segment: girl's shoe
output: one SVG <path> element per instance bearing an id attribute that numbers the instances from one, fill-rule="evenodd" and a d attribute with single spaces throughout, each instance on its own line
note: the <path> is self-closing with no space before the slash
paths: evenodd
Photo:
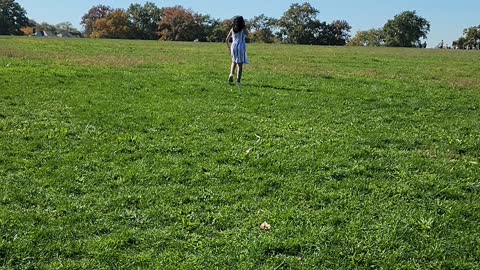
<path id="1" fill-rule="evenodd" d="M 234 76 L 232 75 L 230 75 L 228 80 L 229 84 L 231 84 L 232 85 L 234 80 Z"/>

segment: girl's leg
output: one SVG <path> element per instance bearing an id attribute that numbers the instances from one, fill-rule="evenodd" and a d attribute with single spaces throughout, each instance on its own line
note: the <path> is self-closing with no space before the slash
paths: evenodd
<path id="1" fill-rule="evenodd" d="M 230 68 L 229 82 L 232 83 L 233 83 L 233 82 L 235 71 L 237 64 L 234 62 L 232 62 L 231 69 Z"/>
<path id="2" fill-rule="evenodd" d="M 237 79 L 237 83 L 240 83 L 241 81 L 243 70 L 243 64 L 238 64 L 238 70 Z"/>
<path id="3" fill-rule="evenodd" d="M 230 71 L 230 75 L 235 75 L 235 72 L 237 65 L 235 62 L 232 62 L 231 68 Z"/>

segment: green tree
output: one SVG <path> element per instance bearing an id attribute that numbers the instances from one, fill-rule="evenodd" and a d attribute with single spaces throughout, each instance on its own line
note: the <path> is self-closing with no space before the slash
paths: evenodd
<path id="1" fill-rule="evenodd" d="M 465 37 L 461 37 L 457 40 L 455 42 L 454 40 L 452 45 L 457 48 L 460 49 L 466 49 L 466 39 Z"/>
<path id="2" fill-rule="evenodd" d="M 383 29 L 385 34 L 385 45 L 393 47 L 417 47 L 421 45 L 421 38 L 425 39 L 430 30 L 430 25 L 429 21 L 417 15 L 415 11 L 405 11 L 400 14 L 395 16 L 394 19 L 388 21 L 385 25 Z"/>
<path id="3" fill-rule="evenodd" d="M 207 41 L 212 42 L 223 42 L 228 34 L 231 28 L 231 20 L 226 19 L 222 21 L 218 19 L 213 20 L 213 21 L 209 31 L 207 33 Z"/>
<path id="4" fill-rule="evenodd" d="M 55 24 L 56 32 L 59 34 L 65 35 L 66 34 L 73 34 L 77 36 L 81 36 L 81 32 L 76 28 L 74 27 L 72 23 L 67 21 L 68 22 L 62 22 L 56 25 Z"/>
<path id="5" fill-rule="evenodd" d="M 290 7 L 278 21 L 278 26 L 280 30 L 278 33 L 278 37 L 287 43 L 300 44 L 327 45 L 345 45 L 350 36 L 351 26 L 345 20 L 336 20 L 329 24 L 325 22 L 321 22 L 317 17 L 320 12 L 308 3 L 301 4 L 292 4 Z"/>
<path id="6" fill-rule="evenodd" d="M 479 44 L 480 46 L 480 25 L 478 26 L 476 26 L 468 28 L 464 30 L 465 40 L 464 46 L 468 46 L 471 48 L 476 48 L 478 49 Z"/>
<path id="7" fill-rule="evenodd" d="M 262 14 L 253 18 L 248 22 L 249 32 L 249 37 L 252 42 L 274 43 L 275 37 L 274 32 L 278 22 L 275 18 L 268 17 Z"/>
<path id="8" fill-rule="evenodd" d="M 460 49 L 464 49 L 475 48 L 479 49 L 480 43 L 480 25 L 476 26 L 474 26 L 466 29 L 465 28 L 463 32 L 464 36 L 461 37 L 457 40 L 453 42 L 453 46 L 455 46 Z"/>
<path id="9" fill-rule="evenodd" d="M 361 31 L 357 32 L 356 36 L 348 42 L 349 47 L 350 46 L 384 46 L 385 42 L 384 32 L 383 29 L 371 29 L 367 31 Z"/>
<path id="10" fill-rule="evenodd" d="M 330 45 L 341 46 L 345 46 L 350 37 L 350 33 L 351 27 L 347 21 L 343 20 L 336 20 L 329 24 L 322 24 L 323 29 L 319 37 L 323 41 L 319 43 L 322 45 Z"/>
<path id="11" fill-rule="evenodd" d="M 127 11 L 129 18 L 130 22 L 133 27 L 133 37 L 139 39 L 151 40 L 158 39 L 157 29 L 158 25 L 162 18 L 163 13 L 163 9 L 157 7 L 154 3 L 150 2 L 146 2 L 143 6 L 139 4 L 131 4 Z"/>
<path id="12" fill-rule="evenodd" d="M 72 23 L 67 21 L 68 22 L 62 22 L 55 25 L 55 27 L 57 30 L 58 31 L 65 32 L 78 31 L 78 30 L 74 28 Z"/>
<path id="13" fill-rule="evenodd" d="M 84 27 L 85 31 L 85 36 L 89 37 L 92 34 L 95 22 L 99 19 L 105 18 L 108 14 L 110 14 L 113 10 L 111 7 L 103 5 L 99 5 L 92 7 L 83 17 L 82 15 L 81 23 Z"/>
<path id="14" fill-rule="evenodd" d="M 21 30 L 21 28 L 29 26 L 29 20 L 26 15 L 26 11 L 19 4 L 13 0 L 0 0 L 0 35 L 22 35 L 23 33 Z"/>
<path id="15" fill-rule="evenodd" d="M 317 18 L 319 11 L 312 6 L 308 2 L 301 4 L 296 3 L 291 5 L 290 7 L 278 21 L 279 30 L 278 36 L 287 43 L 298 44 L 313 44 L 315 39 L 316 34 L 318 37 L 319 27 L 321 27 L 321 22 Z"/>
<path id="16" fill-rule="evenodd" d="M 43 22 L 39 24 L 34 25 L 37 32 L 41 31 L 45 31 L 49 33 L 50 34 L 55 34 L 57 33 L 57 29 L 56 26 L 50 24 L 46 22 Z"/>
<path id="17" fill-rule="evenodd" d="M 195 24 L 199 25 L 195 28 L 196 30 L 196 36 L 199 41 L 208 41 L 217 24 L 219 20 L 213 18 L 209 15 L 203 15 L 198 13 L 194 13 L 193 17 L 194 17 Z"/>

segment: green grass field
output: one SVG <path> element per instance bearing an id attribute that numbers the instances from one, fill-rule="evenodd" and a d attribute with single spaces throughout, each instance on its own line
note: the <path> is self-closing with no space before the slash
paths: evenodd
<path id="1" fill-rule="evenodd" d="M 480 269 L 480 53 L 471 51 L 299 46 L 250 44 L 248 48 L 250 63 L 246 68 L 242 88 L 230 87 L 227 82 L 230 59 L 225 44 L 216 44 L 74 39 L 44 39 L 0 37 L 0 269 Z M 271 231 L 263 231 L 258 227 L 265 221 L 272 225 Z"/>

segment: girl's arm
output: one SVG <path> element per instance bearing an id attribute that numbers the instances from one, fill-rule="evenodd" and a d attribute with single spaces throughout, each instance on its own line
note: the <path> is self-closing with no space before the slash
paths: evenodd
<path id="1" fill-rule="evenodd" d="M 232 35 L 233 29 L 231 29 L 228 34 L 226 38 L 227 47 L 230 52 L 230 39 Z"/>

